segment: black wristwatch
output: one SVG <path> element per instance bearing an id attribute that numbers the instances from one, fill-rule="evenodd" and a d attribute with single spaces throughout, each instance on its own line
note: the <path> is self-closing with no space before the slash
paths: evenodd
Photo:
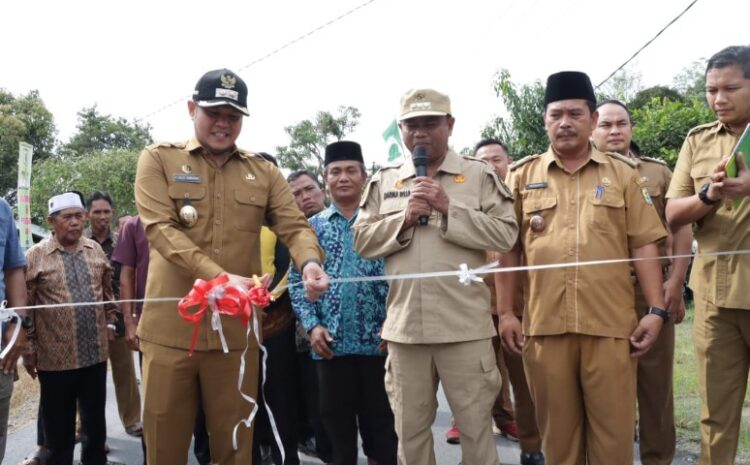
<path id="1" fill-rule="evenodd" d="M 708 196 L 707 194 L 710 186 L 710 183 L 705 183 L 701 188 L 698 193 L 698 196 L 701 201 L 705 204 L 710 206 L 713 205 L 717 204 L 720 200 L 711 200 Z"/>
<path id="2" fill-rule="evenodd" d="M 24 329 L 28 330 L 32 328 L 33 324 L 31 317 L 27 316 L 17 316 L 13 317 L 13 323 L 16 324 L 20 321 L 21 327 Z"/>
<path id="3" fill-rule="evenodd" d="M 663 319 L 664 322 L 667 322 L 669 320 L 670 316 L 669 312 L 663 309 L 656 307 L 651 306 L 650 308 L 649 306 L 648 314 L 652 314 L 658 316 Z"/>

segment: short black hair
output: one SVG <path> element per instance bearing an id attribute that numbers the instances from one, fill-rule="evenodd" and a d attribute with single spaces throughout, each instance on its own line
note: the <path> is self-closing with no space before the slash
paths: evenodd
<path id="1" fill-rule="evenodd" d="M 507 145 L 499 139 L 495 138 L 485 138 L 476 143 L 474 150 L 475 155 L 480 148 L 490 145 L 497 145 L 501 146 L 508 156 L 510 156 Z"/>
<path id="2" fill-rule="evenodd" d="M 99 200 L 104 200 L 109 203 L 110 207 L 114 208 L 113 200 L 109 194 L 105 192 L 99 191 L 94 191 L 85 202 L 86 210 L 89 211 L 91 210 L 93 202 Z"/>
<path id="3" fill-rule="evenodd" d="M 750 79 L 750 46 L 740 45 L 727 47 L 716 53 L 707 61 L 706 74 L 712 69 L 719 69 L 731 66 L 737 66 L 741 68 L 745 79 Z"/>
<path id="4" fill-rule="evenodd" d="M 619 106 L 625 110 L 627 114 L 629 122 L 632 124 L 633 121 L 631 112 L 625 103 L 619 100 L 615 99 L 609 99 L 602 101 L 597 104 L 596 109 L 597 110 L 604 105 L 609 104 L 613 104 Z"/>
<path id="5" fill-rule="evenodd" d="M 315 182 L 321 190 L 323 187 L 315 174 L 308 170 L 299 170 L 293 172 L 287 176 L 287 182 L 290 183 L 302 176 L 307 176 Z"/>

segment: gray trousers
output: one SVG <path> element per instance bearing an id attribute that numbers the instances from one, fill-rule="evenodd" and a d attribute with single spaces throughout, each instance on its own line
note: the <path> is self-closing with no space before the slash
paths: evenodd
<path id="1" fill-rule="evenodd" d="M 6 446 L 10 401 L 13 389 L 13 375 L 0 372 L 0 463 L 3 462 Z"/>

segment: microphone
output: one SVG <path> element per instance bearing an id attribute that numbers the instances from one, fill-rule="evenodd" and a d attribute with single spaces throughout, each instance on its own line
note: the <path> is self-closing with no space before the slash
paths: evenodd
<path id="1" fill-rule="evenodd" d="M 427 163 L 428 159 L 425 147 L 422 145 L 417 145 L 412 155 L 412 158 L 416 173 L 417 176 L 423 177 L 427 176 Z M 419 216 L 419 225 L 427 225 L 428 223 L 429 217 L 425 215 Z"/>

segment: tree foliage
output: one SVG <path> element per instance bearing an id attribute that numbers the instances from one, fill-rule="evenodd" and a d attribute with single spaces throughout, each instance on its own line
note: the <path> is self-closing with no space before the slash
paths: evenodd
<path id="1" fill-rule="evenodd" d="M 639 145 L 644 155 L 661 158 L 674 168 L 682 144 L 689 130 L 698 125 L 710 122 L 715 119 L 713 112 L 703 102 L 693 99 L 686 101 L 674 101 L 667 99 L 654 98 L 644 106 L 633 111 L 633 117 L 635 125 L 633 131 L 633 138 Z"/>
<path id="2" fill-rule="evenodd" d="M 615 99 L 624 102 L 631 102 L 642 89 L 641 79 L 642 77 L 640 72 L 636 72 L 630 71 L 625 68 L 620 70 L 597 90 L 597 99 L 600 101 L 610 99 Z"/>
<path id="3" fill-rule="evenodd" d="M 291 140 L 289 145 L 276 147 L 277 157 L 280 166 L 293 171 L 306 169 L 318 175 L 322 179 L 325 148 L 329 143 L 341 140 L 355 129 L 359 122 L 360 113 L 357 108 L 349 106 L 340 106 L 335 115 L 326 111 L 319 111 L 313 120 L 304 120 L 285 129 Z"/>
<path id="4" fill-rule="evenodd" d="M 27 142 L 33 146 L 33 162 L 38 162 L 51 156 L 54 150 L 56 130 L 52 113 L 46 107 L 40 96 L 38 91 L 34 90 L 25 95 L 16 96 L 0 88 L 0 167 L 0 194 L 9 200 L 12 204 L 16 202 L 14 194 L 17 184 L 19 141 Z"/>
<path id="5" fill-rule="evenodd" d="M 135 121 L 129 122 L 124 118 L 100 114 L 96 105 L 84 108 L 78 112 L 78 118 L 77 131 L 61 149 L 59 154 L 63 157 L 96 153 L 104 153 L 115 150 L 140 150 L 153 141 L 151 134 L 151 126 L 147 124 L 142 124 Z"/>
<path id="6" fill-rule="evenodd" d="M 653 99 L 661 100 L 668 99 L 672 101 L 680 101 L 684 103 L 685 99 L 677 90 L 664 86 L 653 86 L 639 91 L 631 101 L 628 101 L 628 106 L 631 111 L 641 108 L 652 102 Z"/>
<path id="7" fill-rule="evenodd" d="M 494 90 L 508 113 L 504 116 L 496 116 L 482 131 L 481 136 L 499 138 L 507 144 L 511 157 L 515 159 L 531 154 L 545 151 L 548 145 L 548 140 L 544 126 L 543 116 L 544 108 L 544 87 L 541 81 L 537 80 L 527 85 L 518 85 L 512 82 L 510 72 L 506 69 L 501 69 L 497 74 L 493 83 Z"/>
<path id="8" fill-rule="evenodd" d="M 66 191 L 79 190 L 85 197 L 97 190 L 106 191 L 111 195 L 118 213 L 136 214 L 133 188 L 137 161 L 140 150 L 131 150 L 115 149 L 105 153 L 90 153 L 83 155 L 75 155 L 65 158 L 53 157 L 36 164 L 32 175 L 31 202 L 32 221 L 37 224 L 46 225 L 47 209 L 47 201 L 50 197 Z"/>
<path id="9" fill-rule="evenodd" d="M 684 69 L 673 78 L 673 87 L 682 95 L 687 99 L 693 99 L 701 101 L 705 101 L 705 87 L 706 81 L 705 77 L 706 59 L 702 58 L 694 61 Z"/>

